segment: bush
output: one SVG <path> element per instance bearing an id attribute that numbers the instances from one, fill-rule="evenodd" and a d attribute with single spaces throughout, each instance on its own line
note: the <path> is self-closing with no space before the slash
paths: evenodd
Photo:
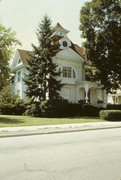
<path id="1" fill-rule="evenodd" d="M 108 104 L 106 108 L 108 110 L 121 110 L 121 104 Z"/>
<path id="2" fill-rule="evenodd" d="M 25 111 L 25 106 L 23 100 L 22 100 L 17 96 L 13 95 L 11 92 L 11 88 L 8 86 L 4 88 L 0 91 L 0 112 L 1 114 L 12 115 L 20 115 L 24 113 Z"/>
<path id="3" fill-rule="evenodd" d="M 62 99 L 51 101 L 47 100 L 39 102 L 32 102 L 34 103 L 30 102 L 28 103 L 27 108 L 26 114 L 28 115 L 42 117 L 48 117 L 52 118 L 53 117 L 57 118 L 70 117 L 78 116 L 82 114 L 82 106 L 79 104 L 77 104 L 69 103 L 67 100 Z"/>
<path id="4" fill-rule="evenodd" d="M 26 114 L 28 115 L 42 117 L 48 117 L 53 118 L 51 117 L 60 118 L 66 117 L 83 116 L 99 116 L 99 112 L 104 109 L 104 108 L 93 105 L 87 104 L 74 103 L 70 103 L 66 100 L 62 99 L 57 100 L 51 101 L 47 100 L 40 102 L 32 102 L 28 103 L 27 108 Z"/>
<path id="5" fill-rule="evenodd" d="M 25 103 L 26 107 L 26 110 L 24 114 L 25 115 L 27 115 L 35 117 L 41 117 L 41 111 L 40 106 L 40 102 L 30 102 L 29 100 Z"/>
<path id="6" fill-rule="evenodd" d="M 80 104 L 76 104 L 70 103 L 66 100 L 60 99 L 61 100 L 56 100 L 52 102 L 50 101 L 46 101 L 45 103 L 41 103 L 41 110 L 42 116 L 47 117 L 61 117 L 59 118 L 66 117 L 71 117 L 75 116 L 80 115 L 80 113 L 82 110 L 82 108 Z"/>
<path id="7" fill-rule="evenodd" d="M 120 120 L 121 122 L 121 110 L 102 110 L 100 113 L 100 117 L 105 120 L 118 121 Z"/>
<path id="8" fill-rule="evenodd" d="M 99 116 L 99 112 L 104 109 L 104 108 L 96 106 L 97 105 L 85 104 L 83 106 L 82 104 L 83 111 L 83 115 L 86 116 Z"/>

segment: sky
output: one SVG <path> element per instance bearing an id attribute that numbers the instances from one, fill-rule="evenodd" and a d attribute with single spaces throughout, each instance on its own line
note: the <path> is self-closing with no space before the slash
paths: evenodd
<path id="1" fill-rule="evenodd" d="M 38 26 L 41 21 L 42 17 L 46 14 L 51 18 L 52 22 L 52 26 L 54 27 L 58 21 L 65 29 L 66 29 L 70 31 L 69 35 L 68 33 L 68 38 L 73 41 L 72 42 L 81 46 L 81 42 L 82 42 L 80 35 L 79 27 L 80 23 L 80 11 L 85 2 L 89 1 L 87 0 L 0 0 L 0 23 L 1 23 L 7 27 L 11 27 L 14 32 L 15 30 L 17 39 L 19 39 L 22 44 L 22 46 L 17 48 L 25 49 L 28 50 L 32 50 L 31 45 L 32 43 L 36 45 L 37 45 L 36 30 Z"/>

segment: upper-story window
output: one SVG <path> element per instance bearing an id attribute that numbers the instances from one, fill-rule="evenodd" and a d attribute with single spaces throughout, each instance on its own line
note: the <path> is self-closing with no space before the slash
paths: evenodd
<path id="1" fill-rule="evenodd" d="M 61 76 L 60 74 L 61 77 L 70 78 L 76 78 L 76 74 L 74 69 L 71 67 L 64 66 L 58 70 L 60 71 L 58 72 L 61 72 Z"/>
<path id="2" fill-rule="evenodd" d="M 18 71 L 18 75 L 17 80 L 19 83 L 21 79 L 21 71 Z"/>
<path id="3" fill-rule="evenodd" d="M 63 67 L 62 74 L 63 77 L 66 77 L 71 78 L 71 67 Z"/>
<path id="4" fill-rule="evenodd" d="M 17 96 L 21 97 L 20 96 L 20 90 L 17 90 Z"/>

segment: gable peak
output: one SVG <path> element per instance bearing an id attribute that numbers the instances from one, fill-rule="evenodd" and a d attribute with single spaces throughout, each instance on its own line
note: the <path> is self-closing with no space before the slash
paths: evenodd
<path id="1" fill-rule="evenodd" d="M 55 35 L 63 37 L 67 37 L 67 33 L 69 33 L 69 30 L 66 29 L 61 26 L 60 23 L 57 23 L 55 27 L 53 29 L 54 33 L 52 34 Z"/>

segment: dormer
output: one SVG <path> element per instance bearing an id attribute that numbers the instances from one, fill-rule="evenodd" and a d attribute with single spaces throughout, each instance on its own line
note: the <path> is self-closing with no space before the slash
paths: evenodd
<path id="1" fill-rule="evenodd" d="M 53 30 L 54 30 L 53 36 L 54 35 L 63 37 L 67 37 L 67 35 L 69 32 L 69 31 L 65 29 L 58 23 L 57 23 Z"/>

